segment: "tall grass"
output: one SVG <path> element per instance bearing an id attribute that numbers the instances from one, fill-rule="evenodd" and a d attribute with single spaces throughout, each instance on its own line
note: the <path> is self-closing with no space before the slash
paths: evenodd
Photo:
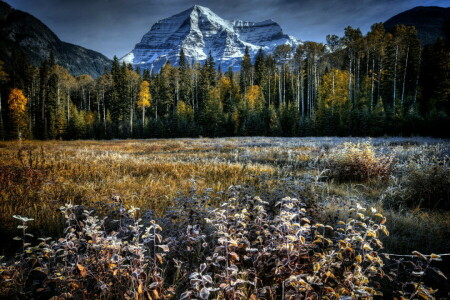
<path id="1" fill-rule="evenodd" d="M 140 217 L 147 227 L 149 220 L 156 220 L 165 231 L 165 237 L 177 244 L 169 249 L 178 263 L 165 270 L 177 275 L 164 279 L 169 281 L 158 293 L 181 295 L 186 292 L 189 297 L 199 297 L 203 288 L 209 288 L 208 278 L 204 279 L 210 262 L 205 262 L 212 240 L 222 229 L 207 224 L 208 214 L 230 198 L 228 187 L 238 185 L 242 187 L 237 209 L 242 210 L 257 196 L 271 204 L 264 208 L 271 217 L 280 209 L 273 204 L 286 196 L 298 199 L 307 207 L 308 217 L 336 228 L 339 220 L 346 221 L 351 215 L 350 208 L 356 206 L 356 202 L 372 205 L 387 218 L 386 224 L 391 233 L 389 237 L 378 237 L 385 247 L 380 251 L 391 253 L 410 253 L 414 250 L 425 252 L 449 252 L 448 195 L 448 142 L 443 140 L 394 138 L 384 139 L 333 138 L 231 138 L 227 139 L 190 139 L 127 141 L 19 142 L 0 142 L 0 232 L 4 238 L 1 251 L 11 257 L 11 251 L 23 248 L 21 242 L 12 240 L 17 233 L 17 222 L 12 215 L 26 216 L 35 220 L 27 223 L 27 232 L 36 236 L 28 241 L 35 244 L 37 237 L 48 236 L 55 238 L 66 237 L 67 219 L 57 211 L 68 203 L 89 211 L 89 217 L 97 216 L 96 222 L 109 229 L 99 234 L 108 241 L 111 230 L 118 232 L 118 227 L 112 220 L 133 207 L 141 207 L 125 225 L 133 225 Z M 199 284 L 190 287 L 172 286 L 179 278 L 196 272 L 191 279 Z M 122 240 L 115 241 L 121 246 L 104 255 L 110 258 L 123 248 Z M 140 285 L 124 280 L 123 284 L 136 292 Z M 286 294 L 289 283 L 285 277 L 272 292 L 279 293 L 280 284 L 284 281 Z M 112 214 L 110 202 L 123 205 Z M 247 273 L 233 280 L 248 280 Z M 201 271 L 201 263 L 207 263 L 207 268 Z M 180 237 L 177 232 L 181 230 L 187 235 Z M 100 257 L 92 265 L 103 263 Z M 251 291 L 250 285 L 242 283 Z M 219 291 L 210 290 L 211 295 Z M 231 216 L 226 214 L 227 223 Z M 102 217 L 108 217 L 103 224 Z"/>

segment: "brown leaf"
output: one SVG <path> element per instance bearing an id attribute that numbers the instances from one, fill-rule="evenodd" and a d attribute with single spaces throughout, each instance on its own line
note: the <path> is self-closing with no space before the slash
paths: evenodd
<path id="1" fill-rule="evenodd" d="M 156 254 L 156 256 L 158 260 L 161 264 L 164 262 L 163 256 L 160 254 Z"/>
<path id="2" fill-rule="evenodd" d="M 419 252 L 417 251 L 413 251 L 412 254 L 419 257 L 419 258 L 423 258 L 421 259 L 427 260 L 425 256 Z"/>
<path id="3" fill-rule="evenodd" d="M 229 253 L 230 256 L 233 256 L 231 257 L 237 261 L 239 261 L 239 256 L 234 252 Z"/>
<path id="4" fill-rule="evenodd" d="M 77 267 L 80 272 L 80 274 L 82 277 L 86 277 L 87 275 L 87 271 L 85 267 L 79 264 L 77 264 Z"/>
<path id="5" fill-rule="evenodd" d="M 160 297 L 157 289 L 153 289 L 155 290 L 152 290 L 154 300 L 155 299 L 160 299 Z"/>

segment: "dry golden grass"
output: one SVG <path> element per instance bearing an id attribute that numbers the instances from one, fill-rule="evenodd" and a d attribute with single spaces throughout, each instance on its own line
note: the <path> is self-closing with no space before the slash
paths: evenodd
<path id="1" fill-rule="evenodd" d="M 112 196 L 120 196 L 127 207 L 140 207 L 142 212 L 151 209 L 160 215 L 173 204 L 173 200 L 180 194 L 187 194 L 195 188 L 199 194 L 208 189 L 219 191 L 225 190 L 231 185 L 249 184 L 257 191 L 280 183 L 275 179 L 294 178 L 300 181 L 306 176 L 317 177 L 325 167 L 323 163 L 331 154 L 335 155 L 348 139 L 333 139 L 233 138 L 215 139 L 204 138 L 198 139 L 83 141 L 46 141 L 0 142 L 0 231 L 8 241 L 15 233 L 16 222 L 12 218 L 12 214 L 34 218 L 31 230 L 46 235 L 59 235 L 63 222 L 57 210 L 64 203 L 80 204 L 101 210 L 101 204 L 110 202 Z M 407 252 L 421 245 L 420 241 L 430 229 L 435 238 L 431 246 L 449 238 L 448 213 L 435 212 L 419 215 L 409 212 L 400 213 L 388 210 L 383 213 L 391 219 L 388 224 L 399 237 L 385 244 L 394 251 Z M 368 188 L 349 188 L 349 183 L 323 183 L 327 186 L 317 196 L 325 207 L 325 212 L 333 216 L 341 213 L 343 206 L 331 200 L 344 201 L 357 197 L 361 203 L 367 200 L 376 201 L 377 197 L 387 188 L 388 183 L 374 180 Z M 376 141 L 395 152 L 396 157 L 407 158 L 420 151 L 432 151 L 425 146 L 403 147 L 388 141 Z M 416 239 L 411 238 L 414 232 Z"/>

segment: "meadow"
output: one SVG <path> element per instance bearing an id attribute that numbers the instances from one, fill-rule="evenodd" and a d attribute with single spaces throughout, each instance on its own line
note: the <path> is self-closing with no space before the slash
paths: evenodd
<path id="1" fill-rule="evenodd" d="M 445 274 L 449 273 L 447 256 L 430 255 L 450 252 L 449 141 L 429 138 L 288 138 L 242 137 L 241 138 L 89 141 L 44 141 L 0 142 L 0 232 L 2 239 L 3 264 L 0 270 L 0 295 L 14 297 L 106 298 L 185 299 L 297 299 L 302 298 L 339 299 L 346 297 L 365 299 L 380 297 L 381 293 L 402 299 L 443 297 L 449 284 Z M 412 266 L 403 264 L 409 257 L 400 255 L 411 255 Z M 83 293 L 78 291 L 81 286 L 90 290 Z M 438 293 L 428 286 L 438 287 Z"/>

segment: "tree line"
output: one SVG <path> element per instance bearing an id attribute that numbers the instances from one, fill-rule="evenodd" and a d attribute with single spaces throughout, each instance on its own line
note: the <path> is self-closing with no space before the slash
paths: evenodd
<path id="1" fill-rule="evenodd" d="M 38 67 L 33 67 L 23 53 L 15 52 L 7 63 L 0 62 L 0 139 L 32 138 L 37 139 L 87 139 L 218 136 L 252 135 L 291 136 L 330 135 L 423 135 L 448 136 L 450 89 L 450 38 L 440 39 L 433 45 L 421 46 L 414 28 L 398 24 L 391 32 L 386 32 L 383 24 L 378 23 L 364 36 L 359 29 L 347 27 L 343 36 L 327 35 L 326 43 L 306 42 L 293 49 L 290 45 L 279 45 L 273 53 L 264 53 L 261 48 L 253 61 L 247 48 L 241 62 L 241 71 L 223 70 L 211 55 L 205 62 L 190 64 L 181 49 L 179 56 L 179 66 L 165 64 L 156 74 L 122 63 L 115 56 L 111 69 L 105 69 L 103 75 L 95 79 L 88 75 L 73 76 L 64 68 L 58 65 L 52 55 Z"/>

